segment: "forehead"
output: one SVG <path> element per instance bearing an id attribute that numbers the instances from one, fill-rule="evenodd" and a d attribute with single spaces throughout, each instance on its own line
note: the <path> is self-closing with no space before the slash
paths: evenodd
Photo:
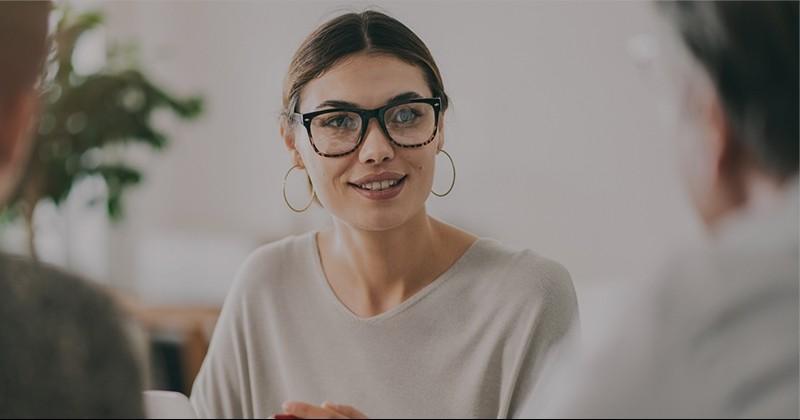
<path id="1" fill-rule="evenodd" d="M 300 112 L 310 112 L 324 101 L 343 101 L 353 103 L 365 109 L 377 108 L 384 105 L 390 98 L 409 92 L 415 92 L 425 98 L 432 95 L 421 68 L 389 55 L 365 54 L 358 54 L 341 61 L 317 78 L 308 83 L 302 90 L 300 97 Z"/>

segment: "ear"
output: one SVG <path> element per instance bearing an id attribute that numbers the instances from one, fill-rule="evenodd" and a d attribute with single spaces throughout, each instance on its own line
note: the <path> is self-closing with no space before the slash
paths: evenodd
<path id="1" fill-rule="evenodd" d="M 703 197 L 697 198 L 701 204 L 701 215 L 707 225 L 713 230 L 724 216 L 740 207 L 747 199 L 747 181 L 748 163 L 746 151 L 736 140 L 730 126 L 722 104 L 717 95 L 711 95 L 705 103 L 701 111 L 703 127 L 702 145 L 700 150 L 702 163 L 706 167 L 699 169 L 705 173 L 705 186 L 702 191 Z"/>
<path id="2" fill-rule="evenodd" d="M 437 129 L 437 135 L 438 139 L 437 148 L 437 153 L 444 148 L 445 144 L 445 131 L 444 116 L 442 115 L 439 122 L 439 126 Z"/>
<path id="3" fill-rule="evenodd" d="M 291 161 L 293 165 L 298 165 L 301 169 L 305 167 L 299 151 L 296 146 L 296 142 L 295 129 L 290 123 L 288 119 L 284 117 L 281 121 L 280 128 L 280 134 L 284 142 L 285 147 L 291 153 Z"/>
<path id="4" fill-rule="evenodd" d="M 714 181 L 725 190 L 733 202 L 737 203 L 744 198 L 744 179 L 747 175 L 749 163 L 746 151 L 740 143 L 735 139 L 723 107 L 718 97 L 714 96 L 709 102 L 706 110 L 707 132 L 707 138 L 712 166 Z"/>
<path id="5" fill-rule="evenodd" d="M 706 101 L 706 105 L 703 110 L 704 134 L 703 138 L 706 143 L 705 147 L 707 152 L 709 167 L 715 179 L 719 179 L 725 175 L 727 171 L 727 158 L 731 153 L 733 146 L 729 133 L 730 132 L 721 103 L 717 97 L 714 95 Z"/>

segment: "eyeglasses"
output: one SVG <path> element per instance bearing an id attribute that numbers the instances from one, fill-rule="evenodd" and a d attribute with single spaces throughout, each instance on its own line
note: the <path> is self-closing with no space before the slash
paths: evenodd
<path id="1" fill-rule="evenodd" d="M 370 119 L 376 118 L 387 137 L 395 146 L 406 148 L 415 148 L 424 146 L 432 142 L 437 133 L 441 102 L 441 98 L 423 98 L 389 104 L 383 107 L 371 110 L 352 108 L 327 109 L 304 114 L 293 113 L 291 118 L 301 120 L 306 129 L 311 143 L 316 153 L 324 157 L 339 157 L 354 152 L 363 141 Z"/>

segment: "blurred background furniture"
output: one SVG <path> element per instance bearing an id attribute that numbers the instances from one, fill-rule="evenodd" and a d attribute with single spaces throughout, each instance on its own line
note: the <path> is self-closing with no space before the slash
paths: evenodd
<path id="1" fill-rule="evenodd" d="M 145 371 L 145 388 L 179 392 L 190 396 L 192 385 L 205 357 L 220 309 L 214 306 L 194 305 L 148 305 L 137 299 L 116 291 L 111 292 L 132 322 L 132 328 L 137 331 L 134 335 L 134 346 L 139 349 L 138 353 Z"/>

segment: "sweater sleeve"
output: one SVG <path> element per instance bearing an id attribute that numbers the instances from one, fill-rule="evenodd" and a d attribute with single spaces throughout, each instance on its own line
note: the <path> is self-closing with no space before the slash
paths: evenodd
<path id="1" fill-rule="evenodd" d="M 563 365 L 563 360 L 568 359 L 567 355 L 575 346 L 579 333 L 580 325 L 576 295 L 569 272 L 558 263 L 549 260 L 537 264 L 535 272 L 543 277 L 544 293 L 542 304 L 532 308 L 527 339 L 520 352 L 516 373 L 517 378 L 506 413 L 499 413 L 500 417 L 519 418 L 531 404 L 536 404 L 538 396 L 547 386 L 547 379 L 556 376 Z"/>
<path id="2" fill-rule="evenodd" d="M 199 418 L 251 418 L 255 415 L 251 397 L 250 359 L 248 355 L 249 350 L 247 345 L 250 332 L 248 326 L 252 319 L 248 319 L 248 289 L 252 288 L 252 278 L 257 276 L 256 262 L 264 257 L 259 253 L 254 253 L 242 266 L 227 297 L 213 334 L 207 355 L 193 385 L 190 401 Z"/>

